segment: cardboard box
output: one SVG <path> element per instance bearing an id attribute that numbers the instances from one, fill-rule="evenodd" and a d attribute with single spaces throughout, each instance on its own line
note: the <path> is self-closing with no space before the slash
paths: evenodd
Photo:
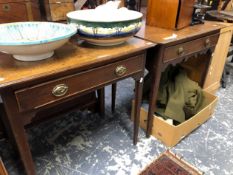
<path id="1" fill-rule="evenodd" d="M 171 147 L 175 146 L 180 141 L 190 133 L 198 127 L 209 119 L 214 111 L 217 101 L 217 97 L 207 92 L 203 91 L 204 95 L 204 100 L 202 105 L 198 113 L 194 116 L 182 123 L 176 126 L 172 125 L 168 123 L 160 117 L 155 116 L 154 114 L 153 122 L 152 135 L 164 143 L 166 146 Z M 142 107 L 141 106 L 140 115 L 140 127 L 144 129 L 146 129 L 148 111 Z M 134 104 L 134 100 L 132 106 L 131 118 L 133 119 Z"/>

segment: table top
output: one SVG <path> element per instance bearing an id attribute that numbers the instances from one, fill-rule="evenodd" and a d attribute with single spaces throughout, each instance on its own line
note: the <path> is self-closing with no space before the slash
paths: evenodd
<path id="1" fill-rule="evenodd" d="M 75 40 L 75 42 L 70 42 L 60 48 L 56 50 L 54 56 L 48 59 L 43 60 L 34 62 L 25 62 L 19 61 L 15 59 L 10 55 L 6 54 L 0 52 L 0 89 L 16 84 L 21 83 L 35 79 L 54 75 L 60 73 L 69 72 L 88 69 L 116 61 L 122 57 L 126 55 L 145 50 L 156 45 L 152 43 L 144 40 L 136 38 L 131 38 L 123 44 L 115 46 L 104 47 L 98 46 L 94 46 L 84 42 Z"/>
<path id="2" fill-rule="evenodd" d="M 216 31 L 220 30 L 220 29 L 228 26 L 229 25 L 221 22 L 214 22 L 206 21 L 204 22 L 206 23 L 197 25 L 185 27 L 184 29 L 176 30 L 167 29 L 161 28 L 145 25 L 145 21 L 142 28 L 136 35 L 137 37 L 159 44 L 170 44 L 175 42 L 180 41 L 187 39 L 193 38 L 196 36 L 203 35 L 207 33 Z M 171 38 L 170 38 L 173 34 L 178 36 Z"/>

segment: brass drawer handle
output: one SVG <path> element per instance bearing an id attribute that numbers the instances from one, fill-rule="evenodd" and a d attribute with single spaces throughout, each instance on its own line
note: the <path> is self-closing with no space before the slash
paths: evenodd
<path id="1" fill-rule="evenodd" d="M 125 66 L 119 65 L 121 66 L 117 66 L 115 70 L 115 74 L 118 76 L 123 76 L 125 73 L 126 75 L 127 69 Z"/>
<path id="2" fill-rule="evenodd" d="M 10 11 L 11 7 L 9 4 L 4 4 L 2 7 L 3 11 L 6 12 Z"/>
<path id="3" fill-rule="evenodd" d="M 179 56 L 184 54 L 184 48 L 183 47 L 179 47 L 177 51 L 177 53 Z"/>
<path id="4" fill-rule="evenodd" d="M 205 40 L 205 46 L 208 47 L 209 47 L 211 43 L 209 38 Z"/>
<path id="5" fill-rule="evenodd" d="M 57 85 L 53 88 L 52 93 L 54 96 L 59 97 L 63 96 L 67 93 L 68 89 L 68 86 L 64 84 L 60 84 L 58 85 Z"/>

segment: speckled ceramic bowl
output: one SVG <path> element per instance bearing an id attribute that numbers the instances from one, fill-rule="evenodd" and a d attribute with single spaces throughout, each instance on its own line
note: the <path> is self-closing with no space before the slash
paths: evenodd
<path id="1" fill-rule="evenodd" d="M 71 12 L 67 14 L 68 19 L 68 23 L 75 25 L 78 29 L 77 34 L 78 32 L 79 37 L 87 41 L 92 44 L 106 46 L 119 44 L 125 41 L 134 35 L 140 30 L 142 23 L 142 13 L 135 11 L 123 9 L 121 10 L 115 10 L 113 13 L 115 14 L 106 17 L 107 13 L 98 13 L 96 10 L 90 9 L 86 10 L 83 10 Z"/>
<path id="2" fill-rule="evenodd" d="M 5 53 L 12 54 L 14 58 L 23 61 L 35 61 L 44 59 L 48 58 L 52 56 L 54 52 L 54 50 L 60 47 L 66 43 L 72 35 L 76 34 L 77 30 L 75 27 L 69 25 L 49 22 L 19 22 L 15 23 L 0 24 L 0 51 Z"/>

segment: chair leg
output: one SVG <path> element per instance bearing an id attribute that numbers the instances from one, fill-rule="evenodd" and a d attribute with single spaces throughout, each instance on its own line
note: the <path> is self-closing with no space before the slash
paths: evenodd
<path id="1" fill-rule="evenodd" d="M 137 8 L 137 12 L 138 10 L 140 13 L 141 9 L 141 2 L 142 4 L 141 0 L 138 0 Z"/>
<path id="2" fill-rule="evenodd" d="M 230 62 L 233 63 L 233 55 Z"/>
<path id="3" fill-rule="evenodd" d="M 221 80 L 221 84 L 222 88 L 226 88 L 227 82 L 227 73 L 226 68 L 224 68 Z"/>

